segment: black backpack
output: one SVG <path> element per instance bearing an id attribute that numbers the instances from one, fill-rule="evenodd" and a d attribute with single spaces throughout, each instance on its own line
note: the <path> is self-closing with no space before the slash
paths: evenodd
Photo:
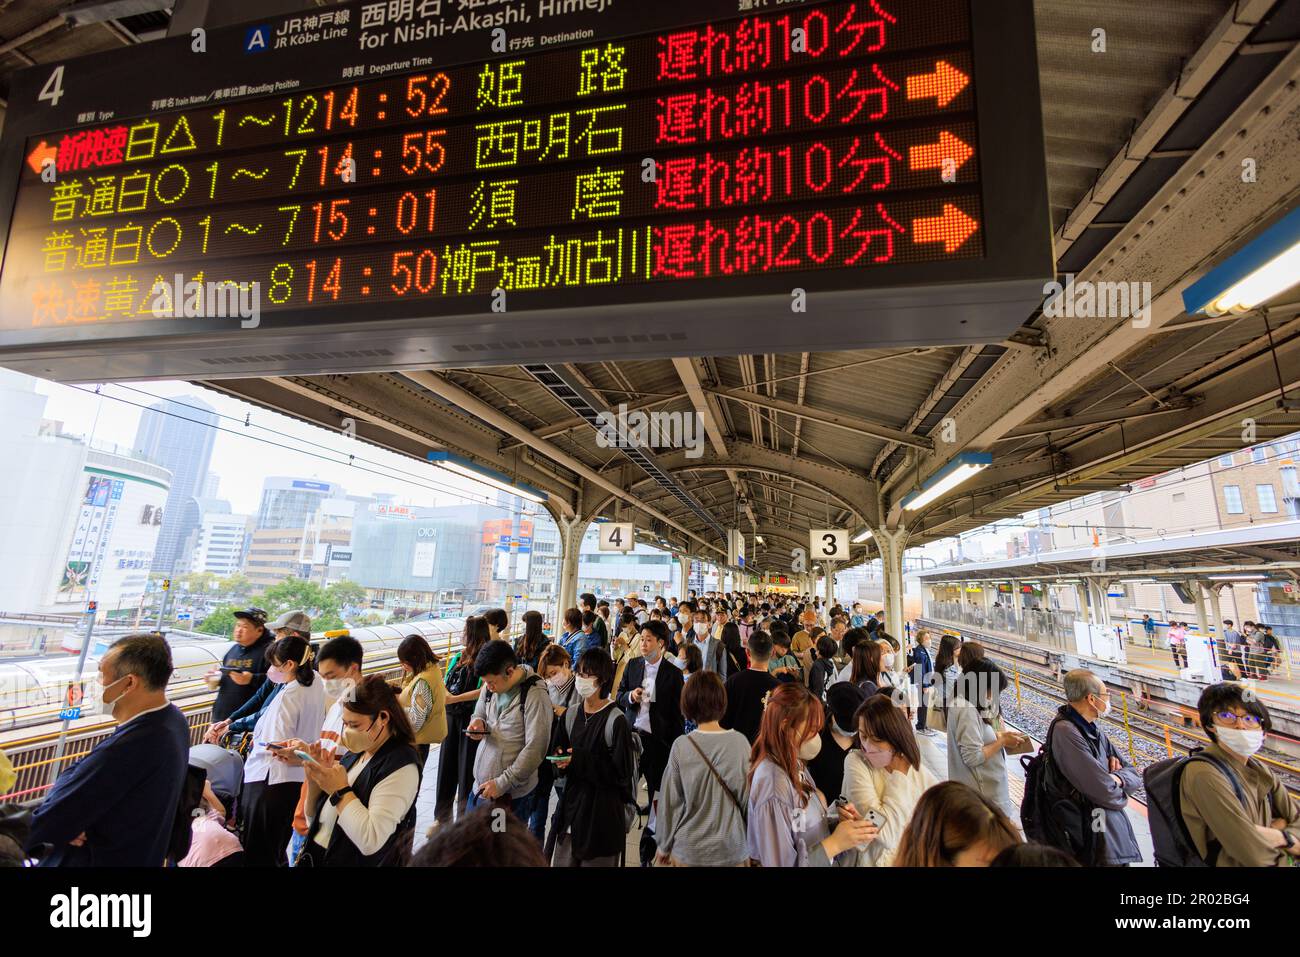
<path id="1" fill-rule="evenodd" d="M 1214 766 L 1227 777 L 1244 809 L 1248 809 L 1248 801 L 1238 779 L 1222 761 L 1197 749 L 1188 756 L 1172 758 L 1152 764 L 1142 774 L 1148 802 L 1148 818 L 1157 866 L 1170 867 L 1214 867 L 1222 846 L 1212 841 L 1207 848 L 1208 858 L 1201 857 L 1186 827 L 1181 810 L 1181 778 L 1191 761 L 1202 761 Z"/>
<path id="2" fill-rule="evenodd" d="M 1065 778 L 1051 757 L 1050 744 L 1057 722 L 1068 719 L 1058 715 L 1050 724 L 1038 754 L 1021 756 L 1021 762 L 1025 777 L 1024 796 L 1021 807 L 1021 823 L 1025 834 L 1031 840 L 1057 848 L 1071 855 L 1083 866 L 1099 866 L 1104 863 L 1105 835 L 1094 831 L 1092 825 L 1094 805 Z"/>

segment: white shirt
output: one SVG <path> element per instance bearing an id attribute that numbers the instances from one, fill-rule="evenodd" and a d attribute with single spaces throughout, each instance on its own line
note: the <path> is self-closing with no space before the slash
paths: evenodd
<path id="1" fill-rule="evenodd" d="M 647 658 L 645 665 L 645 672 L 642 683 L 644 694 L 638 709 L 634 727 L 647 733 L 651 733 L 650 712 L 650 705 L 653 700 L 653 691 L 657 678 L 658 670 L 664 659 L 662 653 L 658 660 L 652 664 Z"/>
<path id="2" fill-rule="evenodd" d="M 317 675 L 310 686 L 305 686 L 295 679 L 288 682 L 282 691 L 276 694 L 255 725 L 253 738 L 254 744 L 245 762 L 244 779 L 245 783 L 265 782 L 269 785 L 294 782 L 300 783 L 306 778 L 303 769 L 275 759 L 264 745 L 269 742 L 278 742 L 294 738 L 309 741 L 318 740 L 325 718 L 325 698 L 322 679 Z"/>
<path id="3" fill-rule="evenodd" d="M 420 781 L 419 766 L 410 764 L 391 774 L 373 787 L 367 804 L 358 799 L 347 802 L 340 816 L 338 809 L 327 799 L 322 806 L 319 829 L 313 841 L 323 848 L 328 848 L 334 826 L 338 824 L 363 856 L 377 853 L 392 835 L 416 799 Z M 370 759 L 370 755 L 363 755 L 347 773 L 349 785 L 353 784 Z"/>
<path id="4" fill-rule="evenodd" d="M 343 701 L 340 699 L 330 706 L 321 730 L 319 744 L 324 750 L 333 752 L 338 757 L 342 757 L 349 753 L 347 748 L 342 744 L 343 720 Z"/>

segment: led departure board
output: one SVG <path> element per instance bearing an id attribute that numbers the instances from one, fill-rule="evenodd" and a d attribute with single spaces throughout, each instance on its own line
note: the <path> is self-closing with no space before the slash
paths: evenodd
<path id="1" fill-rule="evenodd" d="M 0 289 L 0 361 L 59 378 L 331 371 L 370 366 L 748 351 L 998 339 L 1019 325 L 1052 268 L 1029 2 L 974 4 L 969 0 L 848 0 L 796 3 L 718 0 L 649 4 L 641 0 L 389 0 L 352 4 L 240 27 L 192 36 L 23 72 L 14 84 L 0 160 L 0 190 L 10 198 Z"/>

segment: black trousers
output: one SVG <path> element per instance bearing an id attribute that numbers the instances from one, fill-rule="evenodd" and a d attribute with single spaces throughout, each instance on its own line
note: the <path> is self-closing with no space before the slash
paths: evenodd
<path id="1" fill-rule="evenodd" d="M 463 812 L 468 793 L 457 802 L 457 793 L 460 783 L 460 756 L 461 744 L 467 737 L 462 733 L 469 722 L 449 707 L 447 714 L 447 735 L 439 747 L 439 763 L 436 786 L 435 820 L 440 823 L 451 822 L 454 809 Z"/>
<path id="2" fill-rule="evenodd" d="M 287 867 L 287 849 L 293 833 L 292 823 L 301 789 L 300 782 L 292 781 L 271 785 L 263 782 L 245 783 L 242 799 L 245 803 L 244 828 L 244 845 L 245 867 Z"/>

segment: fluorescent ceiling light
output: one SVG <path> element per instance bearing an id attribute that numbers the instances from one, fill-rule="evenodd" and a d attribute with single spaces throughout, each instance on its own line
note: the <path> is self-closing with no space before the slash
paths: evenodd
<path id="1" fill-rule="evenodd" d="M 1200 313 L 1215 316 L 1230 312 L 1245 312 L 1271 299 L 1300 282 L 1300 207 L 1260 234 L 1244 247 L 1183 292 L 1184 309 L 1190 314 Z"/>
<path id="2" fill-rule="evenodd" d="M 1212 581 L 1258 581 L 1267 579 L 1269 576 L 1265 574 L 1256 574 L 1244 573 L 1233 575 L 1211 575 L 1207 578 Z"/>
<path id="3" fill-rule="evenodd" d="M 1125 578 L 1117 580 L 1119 584 L 1152 584 L 1159 583 L 1154 578 Z"/>
<path id="4" fill-rule="evenodd" d="M 428 461 L 447 470 L 490 486 L 494 488 L 536 503 L 546 503 L 547 493 L 523 483 L 513 481 L 507 475 L 477 464 L 447 451 L 430 451 L 427 456 Z"/>
<path id="5" fill-rule="evenodd" d="M 851 544 L 860 544 L 872 538 L 873 534 L 871 528 L 864 528 L 851 538 Z"/>
<path id="6" fill-rule="evenodd" d="M 904 510 L 916 510 L 924 507 L 971 478 L 990 465 L 992 458 L 991 453 L 983 452 L 965 452 L 960 454 L 927 481 L 919 491 L 914 492 L 903 498 L 900 504 Z"/>

